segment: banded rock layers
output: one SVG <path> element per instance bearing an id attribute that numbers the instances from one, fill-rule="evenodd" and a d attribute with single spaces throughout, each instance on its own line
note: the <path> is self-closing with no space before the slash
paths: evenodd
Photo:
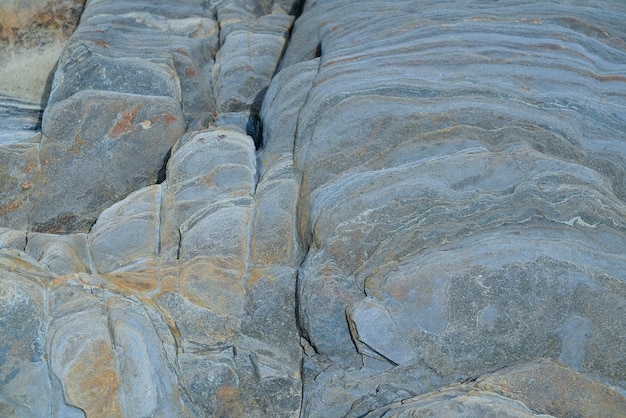
<path id="1" fill-rule="evenodd" d="M 59 61 L 40 136 L 3 144 L 0 246 L 0 335 L 0 412 L 10 416 L 347 416 L 623 416 L 626 409 L 626 204 L 626 34 L 622 25 L 626 10 L 619 2 L 533 2 L 313 1 L 300 5 L 291 1 L 143 2 L 88 0 L 78 27 Z"/>
<path id="2" fill-rule="evenodd" d="M 41 138 L 37 143 L 30 142 L 26 157 L 14 158 L 30 177 L 6 192 L 3 236 L 3 316 L 2 415 L 35 416 L 297 416 L 301 397 L 299 333 L 296 326 L 294 284 L 301 251 L 295 241 L 295 223 L 285 199 L 274 203 L 270 196 L 280 189 L 295 202 L 294 179 L 282 179 L 280 172 L 258 179 L 256 147 L 260 99 L 278 64 L 293 20 L 291 4 L 167 2 L 88 1 L 79 25 L 60 60 L 45 113 Z M 26 144 L 12 141 L 5 152 L 17 154 Z M 254 228 L 271 216 L 273 229 Z M 7 164 L 7 175 L 14 175 L 21 167 Z M 285 209 L 282 218 L 275 208 Z"/>

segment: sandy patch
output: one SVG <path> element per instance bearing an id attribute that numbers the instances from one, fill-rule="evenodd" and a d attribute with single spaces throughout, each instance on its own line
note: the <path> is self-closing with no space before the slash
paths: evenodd
<path id="1" fill-rule="evenodd" d="M 5 95 L 45 103 L 49 92 L 49 85 L 52 80 L 53 72 L 65 42 L 61 41 L 56 41 L 40 47 L 12 52 L 0 52 L 0 88 L 0 95 Z"/>

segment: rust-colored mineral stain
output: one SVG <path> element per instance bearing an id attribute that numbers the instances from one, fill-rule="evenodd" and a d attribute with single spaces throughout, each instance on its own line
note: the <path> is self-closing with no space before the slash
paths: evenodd
<path id="1" fill-rule="evenodd" d="M 533 18 L 526 18 L 521 20 L 522 23 L 532 24 L 537 25 L 541 25 L 545 23 L 543 19 Z"/>
<path id="2" fill-rule="evenodd" d="M 171 113 L 166 113 L 168 114 L 164 115 L 166 125 L 167 124 L 178 121 L 178 118 L 174 117 Z"/>
<path id="3" fill-rule="evenodd" d="M 164 271 L 166 272 L 161 271 L 161 293 L 165 294 L 166 293 L 179 293 L 181 288 L 180 284 L 180 280 L 178 275 L 178 271 Z"/>
<path id="4" fill-rule="evenodd" d="M 369 151 L 367 147 L 359 147 L 361 148 L 357 148 L 353 153 L 354 156 L 358 158 L 365 156 L 368 152 Z"/>
<path id="5" fill-rule="evenodd" d="M 158 284 L 158 276 L 156 270 L 147 269 L 134 272 L 115 273 L 103 274 L 102 276 L 120 289 L 142 292 L 149 292 L 155 290 Z"/>
<path id="6" fill-rule="evenodd" d="M 497 19 L 493 17 L 489 16 L 474 16 L 464 20 L 472 22 L 476 21 L 481 22 L 481 21 L 492 22 L 497 22 Z"/>
<path id="7" fill-rule="evenodd" d="M 167 124 L 178 121 L 178 118 L 177 118 L 170 113 L 166 113 L 168 114 L 164 114 L 158 115 L 153 118 L 149 121 L 151 125 L 151 126 L 158 122 L 162 117 L 164 121 L 166 125 Z"/>
<path id="8" fill-rule="evenodd" d="M 9 204 L 5 207 L 10 210 L 15 210 L 20 208 L 25 205 L 23 204 L 25 203 L 20 200 L 13 200 L 9 202 Z"/>
<path id="9" fill-rule="evenodd" d="M 189 67 L 185 69 L 185 77 L 187 78 L 191 78 L 195 77 L 195 69 L 191 67 Z"/>
<path id="10" fill-rule="evenodd" d="M 215 394 L 217 403 L 220 407 L 218 416 L 244 416 L 244 406 L 239 399 L 240 394 L 238 389 L 235 387 L 227 385 L 222 385 L 216 389 Z"/>
<path id="11" fill-rule="evenodd" d="M 100 40 L 95 40 L 94 43 L 102 47 L 106 48 L 110 48 L 108 44 L 104 41 Z"/>
<path id="12" fill-rule="evenodd" d="M 38 167 L 37 166 L 36 162 L 32 161 L 25 165 L 23 169 L 23 173 L 28 174 L 34 169 Z"/>
<path id="13" fill-rule="evenodd" d="M 316 86 L 324 83 L 330 79 L 332 77 L 325 77 L 321 79 L 315 81 L 314 85 Z"/>
<path id="14" fill-rule="evenodd" d="M 74 142 L 71 147 L 67 148 L 67 152 L 78 156 L 82 156 L 82 152 L 81 149 L 83 146 L 89 146 L 89 147 L 93 146 L 93 144 L 89 142 L 82 139 L 80 135 L 80 132 L 77 132 L 75 136 Z"/>
<path id="15" fill-rule="evenodd" d="M 617 75 L 605 75 L 607 76 L 602 75 L 592 74 L 591 76 L 598 81 L 603 82 L 609 81 L 613 81 L 626 82 L 626 77 L 621 76 Z"/>
<path id="16" fill-rule="evenodd" d="M 359 54 L 354 56 L 341 59 L 337 59 L 332 61 L 325 62 L 323 65 L 324 68 L 329 66 L 348 62 L 352 62 L 357 61 L 363 59 L 367 57 L 367 55 L 363 54 Z"/>
<path id="17" fill-rule="evenodd" d="M 54 17 L 49 13 L 43 12 L 39 18 L 40 23 L 41 21 L 41 24 L 46 25 L 50 24 L 54 19 Z"/>
<path id="18" fill-rule="evenodd" d="M 121 117 L 116 124 L 107 135 L 112 138 L 117 138 L 123 135 L 130 133 L 135 127 L 133 124 L 133 122 L 136 117 L 138 112 L 143 106 L 143 104 L 136 104 L 131 110 L 123 112 Z"/>
<path id="19" fill-rule="evenodd" d="M 17 200 L 10 201 L 5 207 L 1 207 L 0 210 L 0 215 L 2 215 L 16 210 L 20 208 L 24 205 L 24 202 L 20 200 L 16 199 Z"/>
<path id="20" fill-rule="evenodd" d="M 66 376 L 67 395 L 74 404 L 85 410 L 87 416 L 122 416 L 121 406 L 119 400 L 118 393 L 119 379 L 114 365 L 113 354 L 107 342 L 102 340 L 93 340 L 86 343 L 80 352 L 76 353 Z"/>

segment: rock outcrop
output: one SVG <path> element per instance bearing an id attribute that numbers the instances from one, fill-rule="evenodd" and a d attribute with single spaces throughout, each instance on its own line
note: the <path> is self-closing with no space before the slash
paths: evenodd
<path id="1" fill-rule="evenodd" d="M 540 2 L 330 1 L 261 0 L 185 1 L 89 0 L 58 64 L 40 130 L 36 135 L 10 134 L 0 144 L 0 415 L 44 417 L 122 416 L 257 417 L 541 416 L 622 417 L 626 415 L 626 144 L 626 8 L 615 2 Z"/>
<path id="2" fill-rule="evenodd" d="M 26 140 L 41 131 L 41 113 L 48 99 L 52 74 L 62 48 L 66 43 L 77 23 L 84 4 L 84 0 L 5 0 L 0 5 L 0 120 L 0 144 Z"/>

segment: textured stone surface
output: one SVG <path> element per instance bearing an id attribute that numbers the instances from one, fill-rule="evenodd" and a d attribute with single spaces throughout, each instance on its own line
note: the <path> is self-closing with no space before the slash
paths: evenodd
<path id="1" fill-rule="evenodd" d="M 378 417 L 383 418 L 394 418 L 418 416 L 423 417 L 484 417 L 547 417 L 551 415 L 536 414 L 519 402 L 485 391 L 478 391 L 473 388 L 461 385 L 456 387 L 446 388 L 436 392 L 409 399 L 397 404 L 392 404 L 380 410 L 364 415 L 368 418 Z"/>
<path id="2" fill-rule="evenodd" d="M 0 3 L 0 120 L 0 146 L 4 148 L 8 144 L 26 141 L 36 135 L 41 129 L 41 114 L 47 102 L 52 78 L 59 55 L 75 27 L 83 7 L 84 0 L 7 0 Z"/>
<path id="3" fill-rule="evenodd" d="M 60 59 L 41 126 L 25 95 L 14 100 L 15 120 L 31 127 L 0 138 L 0 415 L 49 417 L 117 416 L 262 417 L 539 416 L 622 417 L 626 408 L 626 285 L 626 148 L 623 135 L 626 125 L 626 9 L 618 2 L 439 2 L 404 0 L 390 2 L 229 0 L 147 1 L 91 0 Z"/>
<path id="4" fill-rule="evenodd" d="M 2 289 L 0 293 L 0 328 L 2 335 L 2 342 L 0 346 L 0 380 L 2 387 L 0 398 L 0 411 L 7 416 L 46 416 L 51 400 L 51 392 L 49 387 L 48 366 L 46 360 L 46 335 L 44 331 L 47 321 L 46 297 L 44 287 L 52 278 L 49 273 L 40 268 L 34 260 L 19 251 L 1 249 L 0 254 L 0 277 L 2 281 Z"/>
<path id="5" fill-rule="evenodd" d="M 103 208 L 124 197 L 137 188 L 146 184 L 155 183 L 169 149 L 184 132 L 183 116 L 178 102 L 170 98 L 115 94 L 90 91 L 78 93 L 47 108 L 39 154 L 41 170 L 31 193 L 32 207 L 28 214 L 31 229 L 40 232 L 61 232 L 88 231 L 97 215 Z"/>
<path id="6" fill-rule="evenodd" d="M 544 359 L 533 362 L 505 368 L 477 380 L 474 385 L 483 390 L 487 390 L 517 399 L 523 402 L 534 410 L 557 416 L 621 416 L 626 410 L 626 398 L 616 390 L 575 372 L 553 361 Z"/>
<path id="7" fill-rule="evenodd" d="M 590 18 L 583 4 L 517 7 L 511 4 L 463 6 L 459 3 L 443 12 L 439 4 L 399 2 L 384 5 L 364 1 L 356 11 L 351 5 L 319 1 L 310 6 L 297 23 L 284 63 L 319 60 L 319 69 L 299 115 L 295 145 L 295 166 L 302 179 L 298 212 L 300 234 L 310 247 L 299 276 L 299 313 L 302 332 L 314 349 L 304 358 L 312 378 L 304 384 L 305 415 L 318 416 L 332 404 L 334 416 L 347 414 L 351 405 L 375 394 L 373 386 L 347 390 L 368 376 L 413 366 L 440 378 L 431 380 L 432 390 L 445 381 L 451 382 L 539 356 L 557 359 L 574 369 L 597 374 L 617 382 L 624 381 L 623 321 L 625 240 L 623 179 L 626 150 L 620 132 L 626 119 L 623 77 L 623 33 L 613 16 L 600 11 Z"/>

